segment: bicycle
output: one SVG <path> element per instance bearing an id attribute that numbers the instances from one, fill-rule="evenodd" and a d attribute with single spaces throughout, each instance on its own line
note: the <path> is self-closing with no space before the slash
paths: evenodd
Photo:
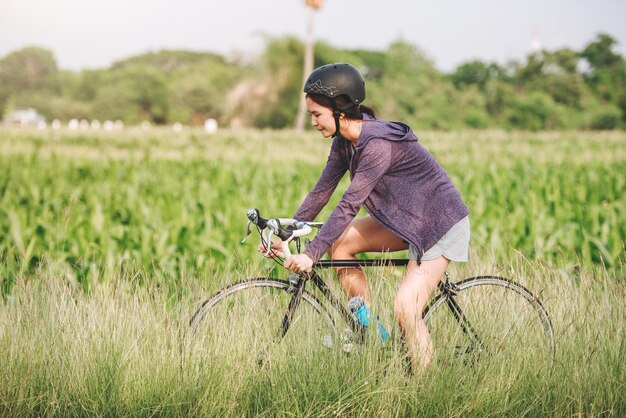
<path id="1" fill-rule="evenodd" d="M 265 277 L 253 277 L 224 287 L 202 303 L 190 320 L 191 334 L 204 347 L 213 347 L 213 352 L 232 355 L 239 361 L 266 362 L 274 350 L 282 349 L 282 354 L 297 356 L 303 351 L 310 352 L 317 347 L 341 347 L 345 352 L 364 342 L 365 334 L 353 315 L 323 280 L 317 270 L 333 267 L 357 267 L 406 266 L 409 259 L 363 259 L 359 260 L 322 260 L 315 263 L 310 273 L 290 274 L 287 280 Z M 525 355 L 553 355 L 555 350 L 554 334 L 550 318 L 542 303 L 525 287 L 509 279 L 495 276 L 475 276 L 453 283 L 447 273 L 439 284 L 439 291 L 424 309 L 423 316 L 431 334 L 436 354 L 440 358 L 460 358 L 472 362 L 483 356 L 511 355 L 519 356 L 521 346 Z M 319 222 L 302 222 L 292 219 L 266 219 L 261 217 L 257 209 L 249 209 L 244 243 L 251 232 L 250 225 L 256 226 L 261 241 L 269 251 L 269 243 L 274 235 L 282 239 L 282 257 L 272 258 L 279 264 L 292 253 L 288 244 L 295 242 L 297 252 L 301 250 L 301 239 L 323 224 Z M 305 288 L 311 282 L 323 299 Z"/>

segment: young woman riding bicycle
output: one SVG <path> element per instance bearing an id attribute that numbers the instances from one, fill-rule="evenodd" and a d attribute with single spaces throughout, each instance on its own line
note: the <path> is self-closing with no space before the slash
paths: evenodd
<path id="1" fill-rule="evenodd" d="M 297 273 L 307 271 L 327 252 L 331 259 L 355 259 L 357 254 L 364 252 L 391 252 L 409 249 L 410 260 L 394 299 L 394 313 L 403 333 L 414 367 L 425 367 L 432 359 L 432 343 L 422 315 L 425 306 L 451 261 L 467 261 L 470 231 L 468 216 L 469 211 L 448 175 L 427 150 L 421 146 L 412 130 L 406 124 L 377 119 L 372 109 L 361 104 L 365 98 L 365 82 L 360 72 L 350 64 L 337 63 L 319 67 L 310 74 L 304 86 L 307 107 L 313 126 L 326 138 L 333 138 L 328 160 L 317 183 L 296 212 L 293 218 L 303 221 L 313 221 L 327 203 L 346 170 L 350 173 L 351 183 L 337 206 L 304 252 L 290 257 L 283 263 L 286 268 Z M 342 287 L 349 297 L 362 296 L 369 305 L 369 293 L 366 279 L 362 268 L 336 268 Z M 369 215 L 354 219 L 362 205 Z M 280 241 L 273 241 L 272 250 L 280 251 Z"/>

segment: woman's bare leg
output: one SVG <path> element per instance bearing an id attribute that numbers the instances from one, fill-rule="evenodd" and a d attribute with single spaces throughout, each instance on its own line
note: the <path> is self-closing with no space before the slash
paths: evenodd
<path id="1" fill-rule="evenodd" d="M 405 338 L 411 358 L 414 370 L 419 370 L 424 368 L 432 361 L 433 351 L 431 338 L 422 317 L 423 311 L 433 291 L 437 287 L 450 261 L 442 256 L 434 260 L 424 261 L 418 266 L 415 260 L 410 261 L 399 288 L 394 303 L 394 311 Z"/>
<path id="2" fill-rule="evenodd" d="M 355 260 L 357 254 L 364 252 L 375 252 L 400 251 L 408 248 L 408 244 L 369 216 L 364 216 L 353 221 L 331 248 L 328 252 L 332 260 Z M 366 277 L 361 268 L 354 268 L 341 267 L 335 268 L 344 291 L 348 297 L 359 296 L 363 297 L 368 305 L 370 300 Z"/>

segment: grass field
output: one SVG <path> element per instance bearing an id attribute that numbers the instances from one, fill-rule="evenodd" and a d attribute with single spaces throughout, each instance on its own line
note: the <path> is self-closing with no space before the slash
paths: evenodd
<path id="1" fill-rule="evenodd" d="M 473 366 L 436 362 L 422 376 L 410 376 L 403 369 L 400 348 L 383 356 L 375 345 L 364 347 L 360 355 L 349 355 L 296 343 L 299 362 L 288 352 L 262 370 L 217 360 L 209 348 L 186 355 L 180 351 L 190 317 L 201 301 L 221 286 L 252 275 L 284 276 L 283 272 L 257 256 L 254 243 L 242 246 L 246 208 L 255 207 L 268 216 L 290 216 L 315 182 L 328 152 L 328 142 L 315 135 L 265 131 L 227 132 L 210 137 L 198 131 L 49 132 L 33 130 L 0 130 L 0 285 L 0 415 L 279 416 L 426 416 L 545 415 L 624 416 L 626 412 L 626 283 L 624 278 L 626 222 L 626 133 L 555 132 L 527 133 L 494 131 L 423 133 L 421 139 L 448 171 L 471 209 L 472 251 L 470 263 L 452 268 L 453 277 L 498 273 L 520 282 L 541 296 L 554 322 L 558 348 L 554 362 L 530 363 L 492 361 Z M 391 301 L 400 271 L 369 271 L 375 308 L 385 322 L 392 325 Z M 344 180 L 330 205 L 336 201 L 347 185 Z M 330 207 L 319 216 L 323 220 L 330 212 Z"/>

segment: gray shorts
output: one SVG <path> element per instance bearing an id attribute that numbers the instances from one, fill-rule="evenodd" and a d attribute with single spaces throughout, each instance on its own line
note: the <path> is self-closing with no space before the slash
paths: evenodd
<path id="1" fill-rule="evenodd" d="M 451 227 L 445 235 L 432 247 L 425 252 L 420 260 L 427 261 L 443 256 L 451 261 L 460 262 L 464 262 L 468 261 L 468 255 L 470 235 L 470 228 L 469 217 L 466 216 Z M 415 248 L 409 244 L 409 259 L 417 260 L 417 253 Z"/>

